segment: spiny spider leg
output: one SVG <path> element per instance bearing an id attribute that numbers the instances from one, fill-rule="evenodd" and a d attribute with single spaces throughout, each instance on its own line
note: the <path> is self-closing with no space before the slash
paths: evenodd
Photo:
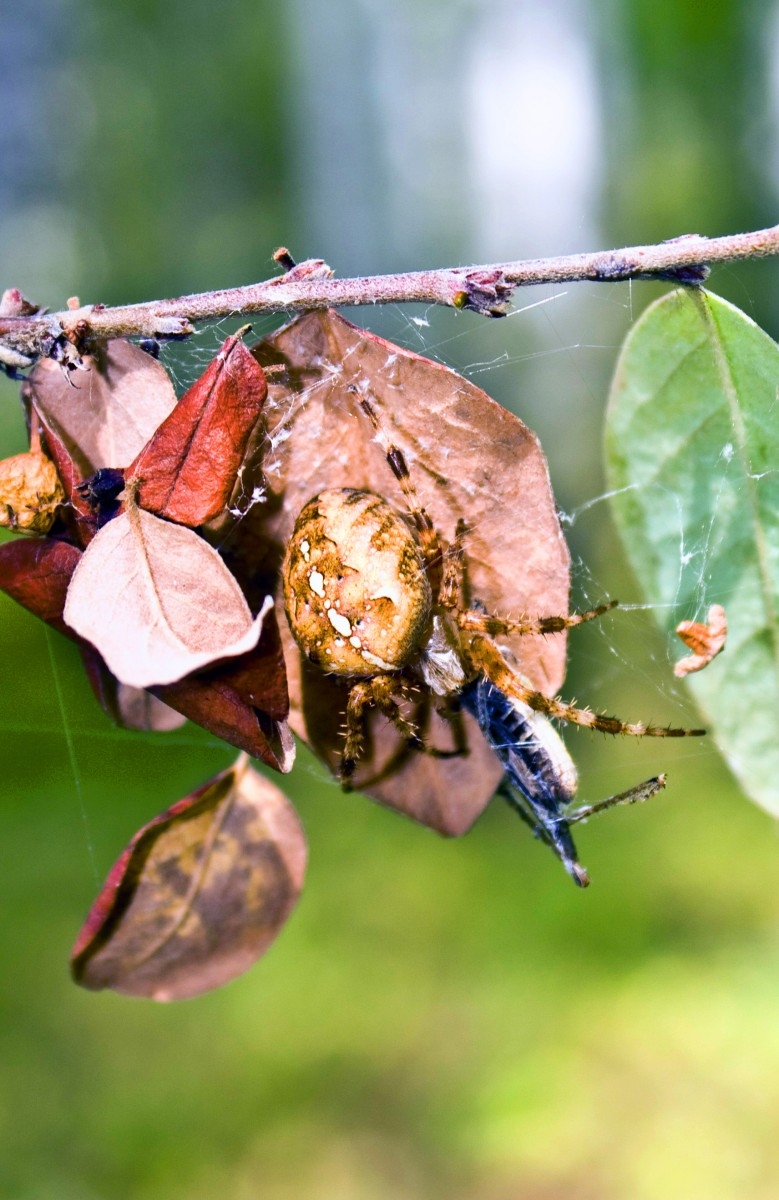
<path id="1" fill-rule="evenodd" d="M 439 603 L 442 608 L 453 609 L 457 607 L 459 593 L 463 576 L 464 544 L 467 528 L 466 522 L 461 517 L 457 523 L 454 540 L 444 551 L 441 583 L 439 595 Z"/>
<path id="2" fill-rule="evenodd" d="M 419 537 L 420 546 L 431 576 L 431 582 L 435 595 L 437 591 L 436 582 L 440 586 L 442 551 L 437 532 L 429 515 L 421 503 L 402 451 L 390 441 L 372 404 L 368 399 L 354 384 L 347 389 L 356 396 L 358 402 L 370 421 L 375 433 L 376 440 L 384 451 L 387 462 L 400 486 L 407 504 L 409 514 L 413 521 Z"/>
<path id="3" fill-rule="evenodd" d="M 458 621 L 460 628 L 466 632 L 483 633 L 492 636 L 515 634 L 548 634 L 561 632 L 597 618 L 616 607 L 620 602 L 613 600 L 585 612 L 561 616 L 537 618 L 522 617 L 515 620 L 495 617 L 481 612 L 477 609 L 466 610 L 459 614 Z"/>
<path id="4" fill-rule="evenodd" d="M 535 711 L 550 717 L 614 735 L 623 734 L 634 736 L 673 737 L 704 736 L 705 730 L 654 726 L 641 723 L 626 723 L 617 718 L 595 713 L 588 709 L 582 709 L 557 697 L 548 697 L 535 690 L 510 668 L 498 647 L 487 635 L 477 635 L 470 638 L 469 653 L 475 668 L 483 673 L 505 695 L 528 706 Z"/>
<path id="5" fill-rule="evenodd" d="M 346 736 L 339 769 L 342 784 L 346 785 L 354 773 L 365 734 L 365 719 L 367 709 L 374 706 L 394 725 L 412 748 L 424 751 L 424 746 L 414 725 L 403 716 L 394 697 L 398 690 L 398 679 L 388 675 L 378 675 L 371 678 L 355 682 L 350 689 L 346 711 Z"/>

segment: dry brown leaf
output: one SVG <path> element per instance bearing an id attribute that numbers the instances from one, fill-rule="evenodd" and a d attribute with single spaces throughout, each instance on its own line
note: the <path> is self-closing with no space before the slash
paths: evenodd
<path id="1" fill-rule="evenodd" d="M 558 615 L 568 613 L 569 555 L 559 524 L 544 456 L 536 438 L 520 421 L 455 372 L 375 337 L 329 311 L 302 316 L 257 346 L 254 351 L 263 366 L 277 368 L 269 374 L 269 398 L 264 415 L 266 451 L 261 462 L 268 501 L 243 517 L 242 544 L 256 574 L 262 555 L 268 579 L 277 578 L 284 547 L 300 509 L 316 492 L 332 487 L 366 488 L 381 493 L 402 511 L 406 508 L 402 493 L 350 388 L 366 389 L 391 441 L 402 450 L 422 501 L 443 537 L 451 540 L 459 517 L 469 522 L 466 551 L 469 597 L 498 615 Z M 464 833 L 489 801 L 501 777 L 502 769 L 470 716 L 463 717 L 469 754 L 437 760 L 409 750 L 380 716 L 371 715 L 369 743 L 353 782 L 377 799 L 447 834 Z M 302 661 L 298 649 L 286 633 L 292 726 L 334 768 L 341 749 L 346 687 Z M 505 638 L 523 674 L 548 695 L 560 689 L 565 669 L 566 637 Z M 429 744 L 451 749 L 454 732 L 449 722 L 432 713 L 425 697 L 419 719 Z M 254 520 L 258 539 L 253 546 L 247 530 Z"/>
<path id="2" fill-rule="evenodd" d="M 689 621 L 681 621 L 676 628 L 676 633 L 693 653 L 676 662 L 673 673 L 680 678 L 703 669 L 724 649 L 727 633 L 727 617 L 723 605 L 716 604 L 709 607 L 706 624 Z"/>
<path id="3" fill-rule="evenodd" d="M 97 648 L 111 671 L 121 683 L 140 688 L 172 682 L 218 659 L 239 655 L 257 644 L 270 599 L 254 621 L 242 592 L 216 551 L 194 532 L 128 505 L 126 511 L 106 524 L 93 539 L 73 573 L 64 610 L 64 622 Z"/>
<path id="4" fill-rule="evenodd" d="M 108 343 L 99 356 L 84 358 L 86 370 L 69 373 L 51 359 L 40 359 L 30 376 L 26 390 L 46 425 L 56 433 L 84 479 L 100 467 L 123 467 L 132 462 L 177 403 L 171 381 L 162 365 L 136 346 L 120 338 Z"/>
<path id="5" fill-rule="evenodd" d="M 244 755 L 238 763 L 149 823 L 137 833 L 113 868 L 84 925 L 72 953 L 72 971 L 77 982 L 90 989 L 111 988 L 121 993 L 163 1001 L 187 999 L 224 984 L 247 970 L 270 945 L 292 910 L 302 887 L 306 862 L 306 841 L 294 809 L 280 790 L 248 765 Z"/>

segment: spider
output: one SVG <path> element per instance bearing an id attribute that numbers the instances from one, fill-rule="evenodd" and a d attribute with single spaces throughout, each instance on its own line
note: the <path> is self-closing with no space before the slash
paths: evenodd
<path id="1" fill-rule="evenodd" d="M 590 881 L 579 861 L 568 826 L 614 804 L 643 800 L 665 784 L 662 775 L 599 804 L 570 812 L 577 784 L 575 767 L 549 717 L 611 734 L 663 737 L 697 736 L 705 732 L 625 722 L 541 693 L 516 670 L 496 639 L 512 634 L 556 634 L 599 617 L 617 602 L 566 616 L 504 618 L 462 604 L 467 526 L 461 519 L 450 544 L 445 543 L 421 503 L 402 451 L 388 440 L 373 404 L 361 389 L 350 388 L 369 422 L 406 502 L 403 513 L 377 493 L 364 489 L 328 488 L 318 493 L 300 511 L 286 549 L 282 572 L 285 607 L 292 635 L 303 654 L 323 671 L 343 677 L 349 683 L 344 744 L 338 769 L 342 785 L 348 788 L 360 753 L 368 710 L 378 708 L 413 748 L 430 753 L 414 724 L 405 717 L 399 704 L 415 686 L 426 686 L 446 713 L 461 707 L 473 714 L 505 771 L 503 790 L 540 839 L 549 844 L 579 887 Z"/>

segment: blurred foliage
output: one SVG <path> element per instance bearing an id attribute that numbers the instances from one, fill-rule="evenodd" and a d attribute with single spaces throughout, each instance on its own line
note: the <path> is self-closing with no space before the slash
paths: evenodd
<path id="1" fill-rule="evenodd" d="M 581 832 L 581 851 L 595 883 L 583 896 L 506 809 L 494 804 L 467 840 L 448 844 L 355 796 L 340 795 L 305 754 L 288 785 L 307 827 L 312 861 L 301 907 L 263 964 L 221 993 L 170 1009 L 77 990 L 66 977 L 66 954 L 100 880 L 134 829 L 230 760 L 229 751 L 192 731 L 151 740 L 113 732 L 92 701 L 74 650 L 2 600 L 3 853 L 0 1023 L 0 1192 L 15 1200 L 94 1200 L 129 1194 L 136 1200 L 451 1198 L 457 1200 L 773 1199 L 779 1180 L 774 1118 L 779 1100 L 777 838 L 769 819 L 746 803 L 708 746 L 617 745 L 579 733 L 568 738 L 582 770 L 582 799 L 596 799 L 667 768 L 670 791 L 642 810 L 614 814 Z M 467 79 L 472 54 L 490 66 L 501 45 L 483 40 L 488 16 L 529 45 L 538 6 L 434 0 L 389 8 L 378 0 L 337 0 L 326 6 L 251 0 L 55 4 L 47 0 L 33 24 L 29 10 L 5 15 L 0 76 L 7 172 L 0 184 L 0 281 L 56 308 L 72 293 L 85 300 L 126 301 L 251 281 L 267 275 L 276 244 L 362 272 L 446 261 L 484 261 L 473 197 L 509 196 L 501 242 L 518 255 L 590 248 L 597 217 L 599 245 L 756 227 L 774 220 L 772 76 L 777 12 L 769 3 L 558 0 L 543 10 L 554 40 L 526 109 L 499 103 L 511 83 L 505 58 L 478 78 L 498 89 L 479 125 Z M 454 313 L 362 313 L 359 320 L 457 366 L 518 411 L 543 435 L 561 504 L 572 513 L 578 599 L 635 595 L 601 503 L 600 421 L 618 342 L 656 286 L 626 289 L 576 288 L 536 310 L 492 324 Z M 624 715 L 684 722 L 686 714 L 669 665 L 677 653 L 637 611 L 575 633 L 567 694 Z M 597 101 L 598 142 L 588 163 L 596 214 L 571 183 L 569 206 L 548 182 L 560 165 L 545 119 L 574 125 L 584 94 L 543 80 L 573 40 Z M 775 263 L 717 269 L 711 283 L 778 335 Z M 8 454 L 22 446 L 14 385 L 2 384 L 0 421 Z M 475 176 L 489 131 L 497 131 L 510 182 Z M 193 377 L 221 330 L 208 330 L 174 367 L 180 381 Z M 516 148 L 532 126 L 546 154 L 531 166 Z M 571 242 L 551 245 L 543 211 L 559 213 Z M 426 263 L 391 260 L 404 242 L 425 247 Z M 532 226 L 522 205 L 536 198 Z"/>
<path id="2" fill-rule="evenodd" d="M 748 8 L 734 0 L 713 0 L 704 10 L 693 0 L 659 8 L 649 0 L 629 5 L 613 0 L 609 6 L 616 28 L 601 29 L 601 44 L 613 68 L 606 74 L 606 90 L 615 106 L 629 104 L 630 122 L 616 122 L 606 153 L 610 160 L 612 223 L 620 222 L 622 235 L 632 241 L 637 237 L 636 225 L 644 228 L 640 236 L 649 241 L 668 237 L 668 229 L 687 219 L 693 205 L 703 233 L 740 225 L 749 211 L 755 213 L 755 226 L 771 220 L 771 199 L 762 176 L 756 132 L 765 123 L 765 80 L 755 76 L 756 60 L 767 68 L 766 37 L 774 6 L 767 0 L 757 0 Z M 613 54 L 615 35 L 624 41 L 625 54 L 621 58 Z M 729 187 L 719 186 L 730 172 Z"/>
<path id="3" fill-rule="evenodd" d="M 765 149 L 774 137 L 776 113 L 771 111 L 768 86 L 776 67 L 776 6 L 772 0 L 755 0 L 747 6 L 736 0 L 713 0 L 704 7 L 692 0 L 660 7 L 649 0 L 610 0 L 607 19 L 601 22 L 597 36 L 608 125 L 604 148 L 607 165 L 602 212 L 608 244 L 634 244 L 657 241 L 687 231 L 713 236 L 728 229 L 758 228 L 775 223 L 777 181 L 769 175 L 770 159 Z M 777 303 L 757 265 L 748 263 L 737 270 L 718 268 L 715 288 L 742 307 L 756 306 L 751 315 L 777 337 Z"/>

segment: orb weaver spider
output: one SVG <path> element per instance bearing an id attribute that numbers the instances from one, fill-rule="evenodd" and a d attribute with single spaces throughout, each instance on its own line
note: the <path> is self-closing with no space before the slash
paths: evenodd
<path id="1" fill-rule="evenodd" d="M 548 843 L 579 887 L 590 882 L 580 862 L 568 826 L 612 805 L 643 800 L 665 785 L 663 775 L 598 804 L 569 811 L 577 786 L 575 767 L 549 717 L 615 735 L 666 737 L 697 736 L 705 732 L 625 722 L 541 693 L 513 667 L 496 639 L 511 634 L 556 634 L 593 619 L 614 607 L 614 602 L 570 616 L 504 618 L 461 604 L 467 526 L 459 520 L 452 543 L 445 544 L 419 499 L 402 451 L 389 440 L 365 388 L 349 388 L 369 422 L 406 502 L 404 514 L 374 491 L 341 487 L 323 489 L 302 508 L 287 545 L 282 571 L 285 607 L 292 635 L 305 657 L 324 671 L 346 679 L 349 686 L 345 735 L 338 775 L 348 788 L 361 750 L 367 713 L 374 707 L 391 722 L 411 747 L 427 751 L 416 727 L 404 715 L 399 703 L 414 686 L 424 685 L 444 709 L 460 706 L 473 715 L 505 771 L 503 790 L 539 838 Z"/>

